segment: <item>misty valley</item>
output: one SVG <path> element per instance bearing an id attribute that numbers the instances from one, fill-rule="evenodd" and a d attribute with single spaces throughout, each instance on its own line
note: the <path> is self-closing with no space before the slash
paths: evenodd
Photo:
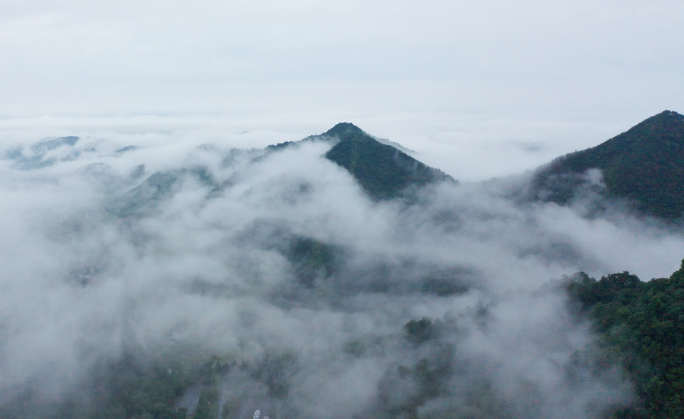
<path id="1" fill-rule="evenodd" d="M 479 182 L 463 182 L 420 161 L 420 154 L 368 133 L 350 123 L 339 123 L 325 133 L 260 149 L 240 149 L 212 143 L 186 149 L 173 144 L 118 144 L 100 135 L 41 139 L 0 149 L 2 207 L 0 337 L 0 419 L 58 418 L 203 419 L 384 418 L 389 419 L 684 418 L 684 116 L 667 110 L 592 148 L 565 155 L 526 173 Z"/>

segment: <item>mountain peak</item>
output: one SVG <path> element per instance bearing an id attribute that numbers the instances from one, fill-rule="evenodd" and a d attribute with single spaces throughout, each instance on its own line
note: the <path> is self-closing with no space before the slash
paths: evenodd
<path id="1" fill-rule="evenodd" d="M 308 137 L 298 142 L 287 142 L 268 146 L 267 150 L 279 150 L 302 142 L 323 140 L 328 141 L 334 139 L 332 148 L 324 155 L 327 159 L 337 164 L 348 171 L 359 183 L 362 188 L 375 200 L 390 199 L 405 195 L 405 193 L 430 183 L 435 183 L 443 181 L 458 182 L 450 176 L 437 169 L 428 166 L 405 153 L 386 140 L 379 141 L 353 124 L 346 122 L 341 122 L 323 134 Z"/>
<path id="2" fill-rule="evenodd" d="M 673 119 L 681 121 L 684 121 L 684 115 L 678 113 L 674 111 L 666 110 L 648 119 Z"/>
<path id="3" fill-rule="evenodd" d="M 365 132 L 353 124 L 346 122 L 342 122 L 337 124 L 332 128 L 323 134 L 329 136 L 333 137 L 334 136 L 343 137 L 351 134 L 352 135 L 365 134 Z"/>
<path id="4" fill-rule="evenodd" d="M 680 131 L 684 125 L 684 116 L 676 112 L 672 111 L 666 110 L 645 120 L 633 127 L 624 134 L 620 135 L 608 141 L 618 140 L 625 141 L 626 134 L 635 133 L 643 140 L 652 136 L 651 140 L 657 140 L 662 141 L 668 139 L 676 131 Z"/>
<path id="5" fill-rule="evenodd" d="M 410 188 L 422 187 L 427 184 L 448 180 L 454 181 L 451 177 L 440 171 L 424 164 L 391 145 L 381 143 L 361 129 L 350 123 L 340 123 L 322 135 L 333 137 L 338 137 L 341 141 L 335 145 L 325 154 L 326 158 L 336 163 L 350 172 L 371 197 L 378 200 L 389 199 L 400 196 Z"/>

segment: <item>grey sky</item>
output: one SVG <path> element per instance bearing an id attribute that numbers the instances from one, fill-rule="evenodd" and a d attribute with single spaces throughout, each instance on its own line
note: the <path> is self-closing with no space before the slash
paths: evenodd
<path id="1" fill-rule="evenodd" d="M 596 144 L 665 109 L 684 111 L 684 35 L 679 27 L 684 19 L 684 4 L 680 1 L 497 1 L 175 1 L 8 1 L 0 4 L 0 113 L 6 117 L 144 115 L 191 115 L 233 121 L 239 133 L 250 128 L 257 119 L 292 140 L 328 129 L 334 122 L 352 121 L 375 135 L 387 137 L 421 152 L 424 160 L 462 179 L 479 179 L 532 168 L 557 155 Z M 66 131 L 85 130 L 62 121 Z M 169 132 L 168 119 L 154 129 Z"/>

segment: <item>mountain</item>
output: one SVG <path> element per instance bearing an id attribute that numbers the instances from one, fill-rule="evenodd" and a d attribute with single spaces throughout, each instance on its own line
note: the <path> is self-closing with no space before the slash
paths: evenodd
<path id="1" fill-rule="evenodd" d="M 640 123 L 629 130 L 593 148 L 568 154 L 556 159 L 548 165 L 538 170 L 533 179 L 532 188 L 535 198 L 565 205 L 578 196 L 581 185 L 586 184 L 586 171 L 593 168 L 601 169 L 606 188 L 604 192 L 607 196 L 624 198 L 634 204 L 638 211 L 668 220 L 679 219 L 684 211 L 684 116 L 673 111 L 665 111 Z"/>
<path id="2" fill-rule="evenodd" d="M 384 200 L 398 197 L 414 188 L 418 188 L 429 184 L 443 181 L 456 182 L 452 177 L 437 169 L 428 166 L 405 153 L 399 145 L 386 140 L 378 140 L 351 123 L 343 122 L 336 125 L 325 133 L 308 137 L 298 142 L 287 142 L 269 146 L 266 150 L 275 151 L 304 142 L 315 141 L 327 141 L 336 144 L 324 155 L 327 159 L 336 163 L 350 172 L 368 194 L 375 200 Z"/>
<path id="3" fill-rule="evenodd" d="M 326 153 L 325 157 L 346 169 L 354 176 L 368 194 L 376 200 L 390 199 L 398 196 L 411 187 L 419 187 L 430 183 L 444 181 L 455 181 L 450 176 L 437 169 L 431 168 L 391 145 L 383 144 L 351 123 L 339 123 L 321 136 L 340 139 L 338 143 Z"/>
<path id="4" fill-rule="evenodd" d="M 349 171 L 371 198 L 378 200 L 392 199 L 414 189 L 433 183 L 444 181 L 456 182 L 453 178 L 439 170 L 428 166 L 405 153 L 388 141 L 379 141 L 351 123 L 339 123 L 323 134 L 310 136 L 297 142 L 285 142 L 266 147 L 265 152 L 276 152 L 305 142 L 322 141 L 333 143 L 333 147 L 325 154 L 326 158 Z M 171 198 L 181 179 L 187 175 L 194 175 L 204 184 L 215 186 L 219 190 L 227 185 L 213 185 L 214 180 L 204 168 L 183 169 L 153 174 L 135 188 L 127 192 L 109 204 L 108 210 L 118 216 L 126 216 L 151 214 L 159 202 Z M 116 151 L 119 154 L 137 149 L 134 145 Z M 257 162 L 268 154 L 252 157 Z"/>

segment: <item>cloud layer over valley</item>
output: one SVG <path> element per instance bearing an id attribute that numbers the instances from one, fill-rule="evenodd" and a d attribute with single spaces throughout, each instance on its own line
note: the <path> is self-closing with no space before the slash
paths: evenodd
<path id="1" fill-rule="evenodd" d="M 215 355 L 237 366 L 223 374 L 224 392 L 235 398 L 266 397 L 282 417 L 432 417 L 593 418 L 632 400 L 631 386 L 618 366 L 600 361 L 587 321 L 572 314 L 566 298 L 552 280 L 583 270 L 595 276 L 628 270 L 645 280 L 670 275 L 684 256 L 684 235 L 670 227 L 614 209 L 600 216 L 588 216 L 592 195 L 570 207 L 516 200 L 530 174 L 486 182 L 441 183 L 426 187 L 410 200 L 373 201 L 347 171 L 323 157 L 333 144 L 323 141 L 306 142 L 279 150 L 236 148 L 222 141 L 198 145 L 161 136 L 153 138 L 122 134 L 113 139 L 67 138 L 4 145 L 0 153 L 0 231 L 0 405 L 10 405 L 29 391 L 46 410 L 77 393 L 90 398 L 84 388 L 99 363 L 131 355 L 147 363 L 188 347 L 198 360 Z M 592 180 L 600 188 L 600 172 Z M 275 138 L 273 143 L 300 138 Z"/>

